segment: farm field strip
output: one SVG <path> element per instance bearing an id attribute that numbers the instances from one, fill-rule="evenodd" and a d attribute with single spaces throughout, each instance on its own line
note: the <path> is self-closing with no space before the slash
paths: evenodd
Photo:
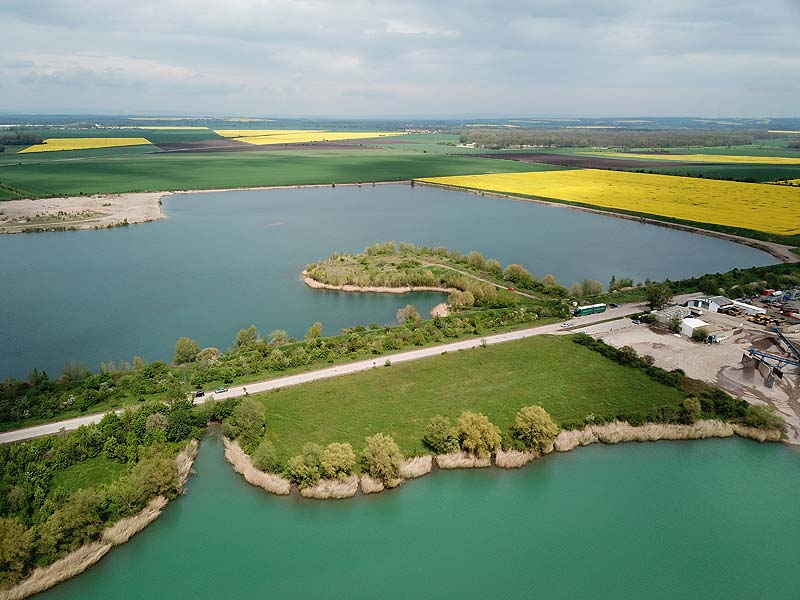
<path id="1" fill-rule="evenodd" d="M 405 134 L 402 132 L 338 132 L 323 130 L 250 130 L 240 129 L 238 130 L 215 130 L 216 133 L 225 137 L 230 137 L 238 141 L 250 144 L 259 145 L 289 144 L 296 143 L 331 141 L 352 140 L 385 137 L 394 137 Z"/>
<path id="2" fill-rule="evenodd" d="M 422 178 L 422 182 L 572 202 L 582 204 L 691 221 L 785 235 L 800 234 L 800 190 L 789 186 L 767 185 L 650 174 L 588 169 L 551 171 Z"/>
<path id="3" fill-rule="evenodd" d="M 30 153 L 94 149 L 129 146 L 151 145 L 150 141 L 142 137 L 132 138 L 114 137 L 110 138 L 92 137 L 84 138 L 47 138 L 43 144 L 32 145 L 18 152 L 19 154 Z"/>
<path id="4" fill-rule="evenodd" d="M 781 164 L 800 165 L 800 156 L 793 157 L 730 155 L 698 154 L 632 153 L 600 152 L 586 153 L 586 155 L 593 156 L 616 157 L 614 158 L 662 161 L 678 161 L 695 163 L 699 162 L 714 163 L 748 163 Z"/>

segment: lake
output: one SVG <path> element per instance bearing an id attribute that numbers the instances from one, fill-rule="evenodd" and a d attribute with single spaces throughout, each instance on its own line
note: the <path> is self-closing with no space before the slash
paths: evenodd
<path id="1" fill-rule="evenodd" d="M 131 360 L 135 354 L 150 360 L 171 360 L 178 336 L 195 337 L 202 346 L 230 347 L 238 330 L 255 323 L 262 335 L 279 328 L 299 338 L 312 323 L 322 321 L 325 334 L 359 324 L 394 322 L 397 309 L 411 302 L 425 315 L 444 298 L 440 294 L 366 295 L 310 290 L 298 277 L 305 265 L 339 251 L 356 252 L 377 241 L 393 240 L 445 246 L 464 253 L 475 249 L 504 263 L 518 262 L 539 276 L 552 272 L 565 285 L 589 277 L 607 284 L 612 275 L 633 277 L 634 281 L 671 279 L 775 263 L 775 259 L 761 251 L 715 238 L 570 209 L 420 186 L 372 185 L 204 193 L 166 197 L 163 203 L 167 218 L 157 222 L 108 230 L 0 236 L 0 277 L 4 283 L 0 313 L 0 377 L 24 377 L 35 367 L 57 376 L 66 361 L 81 361 L 95 370 L 101 360 Z"/>
<path id="2" fill-rule="evenodd" d="M 224 460 L 218 430 L 204 439 L 186 495 L 171 503 L 159 519 L 125 545 L 115 549 L 87 572 L 42 594 L 43 600 L 179 598 L 416 598 L 576 598 L 661 599 L 796 598 L 797 535 L 800 530 L 800 461 L 797 452 L 782 444 L 762 444 L 740 439 L 598 445 L 546 457 L 516 472 L 493 469 L 437 472 L 382 494 L 341 501 L 319 501 L 271 496 L 243 481 Z"/>

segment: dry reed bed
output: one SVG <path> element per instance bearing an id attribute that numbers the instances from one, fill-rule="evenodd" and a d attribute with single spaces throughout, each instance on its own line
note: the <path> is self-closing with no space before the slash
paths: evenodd
<path id="1" fill-rule="evenodd" d="M 304 270 L 303 275 L 303 280 L 306 285 L 314 289 L 324 289 L 349 292 L 384 293 L 404 294 L 412 292 L 424 291 L 437 292 L 449 294 L 458 290 L 451 288 L 435 286 L 405 286 L 397 287 L 375 286 L 360 286 L 348 284 L 340 285 L 335 285 L 323 283 L 308 276 Z"/>
<path id="2" fill-rule="evenodd" d="M 278 495 L 289 495 L 291 488 L 291 481 L 274 474 L 265 472 L 254 467 L 249 456 L 236 441 L 229 440 L 227 437 L 223 436 L 223 443 L 225 450 L 225 458 L 233 467 L 235 471 L 243 476 L 248 483 L 262 488 L 268 492 Z"/>
<path id="3" fill-rule="evenodd" d="M 306 498 L 325 499 L 340 499 L 349 498 L 355 496 L 359 487 L 359 476 L 353 475 L 344 479 L 321 479 L 314 485 L 300 489 L 300 495 Z"/>
<path id="4" fill-rule="evenodd" d="M 634 426 L 622 421 L 596 425 L 591 425 L 579 430 L 562 430 L 552 444 L 545 446 L 542 451 L 498 450 L 493 457 L 480 458 L 464 451 L 434 456 L 428 455 L 409 458 L 402 464 L 399 482 L 431 473 L 434 461 L 438 468 L 444 470 L 467 468 L 485 468 L 493 465 L 499 468 L 520 468 L 541 457 L 554 451 L 567 452 L 578 447 L 600 442 L 610 444 L 667 440 L 691 440 L 738 435 L 762 442 L 782 440 L 782 431 L 765 430 L 730 424 L 717 420 L 702 420 L 690 425 L 676 424 L 649 424 Z M 385 483 L 364 473 L 360 478 L 354 475 L 344 480 L 320 480 L 316 485 L 300 489 L 302 497 L 322 499 L 354 497 L 360 489 L 363 496 L 387 490 Z M 237 443 L 223 438 L 226 450 L 225 455 L 236 471 L 244 475 L 249 483 L 262 487 L 269 492 L 281 495 L 289 494 L 292 484 L 287 479 L 255 469 L 248 456 Z"/>
<path id="5" fill-rule="evenodd" d="M 155 520 L 169 501 L 163 496 L 157 496 L 151 500 L 143 510 L 136 514 L 120 520 L 103 530 L 100 540 L 85 545 L 44 567 L 37 568 L 25 579 L 13 587 L 0 591 L 0 600 L 20 600 L 41 592 L 81 573 L 96 563 L 115 546 L 123 544 Z M 198 444 L 197 440 L 192 440 L 176 457 L 179 484 L 183 486 L 191 472 L 191 467 L 197 452 Z"/>
<path id="6" fill-rule="evenodd" d="M 400 477 L 404 479 L 412 479 L 430 473 L 432 469 L 433 458 L 430 454 L 425 456 L 415 457 L 405 460 L 400 470 Z"/>

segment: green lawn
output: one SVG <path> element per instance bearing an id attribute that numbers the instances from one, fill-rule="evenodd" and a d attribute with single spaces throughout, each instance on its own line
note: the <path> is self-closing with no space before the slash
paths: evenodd
<path id="1" fill-rule="evenodd" d="M 454 418 L 466 409 L 483 412 L 504 431 L 508 430 L 518 409 L 525 405 L 542 404 L 557 421 L 582 420 L 589 412 L 599 416 L 650 411 L 662 406 L 677 406 L 683 397 L 678 390 L 654 382 L 639 370 L 619 365 L 564 337 L 538 336 L 532 338 L 385 367 L 381 359 L 376 359 L 378 367 L 370 371 L 252 396 L 263 402 L 267 411 L 267 433 L 278 449 L 282 460 L 299 452 L 305 442 L 314 442 L 324 445 L 334 441 L 351 443 L 358 453 L 363 448 L 365 436 L 380 432 L 391 434 L 407 455 L 427 452 L 421 440 L 427 422 L 433 415 L 444 414 Z"/>
<path id="2" fill-rule="evenodd" d="M 31 196 L 43 197 L 65 195 L 214 188 L 407 180 L 413 178 L 498 172 L 513 172 L 556 169 L 560 167 L 470 157 L 426 154 L 402 150 L 316 150 L 312 151 L 274 151 L 231 153 L 175 154 L 169 153 L 147 154 L 69 161 L 41 161 L 34 164 L 11 165 L 0 168 L 0 184 L 20 190 Z"/>
<path id="3" fill-rule="evenodd" d="M 98 456 L 73 465 L 62 471 L 56 472 L 51 482 L 51 489 L 62 488 L 68 492 L 92 486 L 96 487 L 111 482 L 126 472 L 128 467 L 118 461 L 109 459 L 103 456 Z"/>

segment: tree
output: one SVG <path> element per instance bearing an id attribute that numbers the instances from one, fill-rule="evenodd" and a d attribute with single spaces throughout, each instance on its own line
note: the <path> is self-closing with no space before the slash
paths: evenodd
<path id="1" fill-rule="evenodd" d="M 421 321 L 421 317 L 414 305 L 409 304 L 404 307 L 397 310 L 396 317 L 399 324 L 412 323 L 418 323 Z"/>
<path id="2" fill-rule="evenodd" d="M 303 455 L 297 455 L 288 459 L 287 464 L 287 473 L 292 481 L 294 481 L 299 487 L 303 488 L 311 486 L 317 483 L 320 478 L 320 472 L 318 467 L 306 464 Z"/>
<path id="3" fill-rule="evenodd" d="M 667 284 L 651 284 L 646 287 L 645 292 L 646 300 L 651 310 L 659 310 L 662 308 L 672 300 L 672 290 Z"/>
<path id="4" fill-rule="evenodd" d="M 602 285 L 599 281 L 587 279 L 582 283 L 583 291 L 584 295 L 590 296 L 602 294 L 603 290 Z"/>
<path id="5" fill-rule="evenodd" d="M 258 334 L 256 326 L 252 325 L 247 329 L 243 329 L 238 332 L 235 341 L 235 346 L 238 348 L 246 348 L 255 345 L 258 340 Z"/>
<path id="6" fill-rule="evenodd" d="M 698 327 L 700 328 L 693 329 L 691 337 L 693 341 L 700 342 L 705 342 L 708 337 L 708 332 L 707 328 L 703 327 Z"/>
<path id="7" fill-rule="evenodd" d="M 223 422 L 223 433 L 230 438 L 238 439 L 241 446 L 246 451 L 254 450 L 264 432 L 265 426 L 265 411 L 263 405 L 255 399 L 245 397 L 233 410 L 230 417 Z"/>
<path id="8" fill-rule="evenodd" d="M 161 413 L 157 412 L 148 416 L 146 420 L 145 428 L 147 432 L 154 434 L 160 433 L 165 434 L 168 423 L 168 420 L 166 416 Z"/>
<path id="9" fill-rule="evenodd" d="M 74 550 L 96 538 L 102 529 L 102 522 L 100 516 L 103 510 L 104 499 L 103 494 L 94 488 L 86 488 L 73 493 L 62 507 L 53 512 L 40 528 L 40 536 L 36 553 L 48 563 L 62 554 Z"/>
<path id="10" fill-rule="evenodd" d="M 329 478 L 345 478 L 351 474 L 356 460 L 356 456 L 350 443 L 331 443 L 325 449 L 322 454 L 321 463 L 321 469 L 323 474 Z"/>
<path id="11" fill-rule="evenodd" d="M 280 467 L 276 449 L 271 441 L 264 439 L 257 447 L 252 456 L 253 465 L 259 470 L 267 472 L 276 472 Z"/>
<path id="12" fill-rule="evenodd" d="M 186 337 L 181 337 L 176 341 L 175 352 L 173 362 L 177 365 L 193 362 L 195 361 L 199 352 L 199 346 L 196 340 Z"/>
<path id="13" fill-rule="evenodd" d="M 221 353 L 219 349 L 215 347 L 207 347 L 202 349 L 197 356 L 197 360 L 204 364 L 209 364 L 218 362 L 221 356 Z"/>
<path id="14" fill-rule="evenodd" d="M 448 295 L 448 304 L 454 308 L 466 308 L 474 306 L 475 302 L 474 295 L 469 291 L 465 291 L 455 290 Z"/>
<path id="15" fill-rule="evenodd" d="M 553 442 L 559 431 L 559 427 L 553 420 L 547 411 L 541 406 L 534 405 L 521 408 L 516 415 L 513 430 L 514 437 L 521 442 L 528 448 L 540 451 Z"/>
<path id="16" fill-rule="evenodd" d="M 466 411 L 461 414 L 456 424 L 461 448 L 481 458 L 486 457 L 500 446 L 502 439 L 500 431 L 484 414 Z"/>
<path id="17" fill-rule="evenodd" d="M 441 415 L 437 415 L 431 418 L 426 428 L 422 441 L 438 454 L 445 454 L 459 450 L 458 432 L 451 424 L 447 417 Z"/>
<path id="18" fill-rule="evenodd" d="M 473 250 L 468 254 L 467 259 L 467 263 L 472 267 L 479 270 L 484 270 L 486 265 L 486 261 L 481 253 Z"/>
<path id="19" fill-rule="evenodd" d="M 18 581 L 25 573 L 30 562 L 33 542 L 34 529 L 26 529 L 18 519 L 0 517 L 0 586 L 4 587 Z"/>
<path id="20" fill-rule="evenodd" d="M 559 285 L 557 279 L 551 274 L 546 274 L 542 279 L 542 283 L 547 287 L 554 287 L 558 285 Z"/>
<path id="21" fill-rule="evenodd" d="M 284 344 L 288 342 L 289 337 L 286 331 L 282 330 L 274 330 L 269 333 L 269 343 L 275 346 L 279 346 Z"/>
<path id="22" fill-rule="evenodd" d="M 583 286 L 580 282 L 576 282 L 572 284 L 570 291 L 570 295 L 574 297 L 580 297 L 584 295 L 584 291 Z"/>
<path id="23" fill-rule="evenodd" d="M 683 405 L 684 420 L 690 424 L 695 422 L 701 416 L 702 408 L 700 400 L 695 397 L 691 397 L 684 400 Z"/>
<path id="24" fill-rule="evenodd" d="M 305 335 L 306 342 L 316 341 L 317 342 L 321 339 L 322 335 L 323 326 L 321 322 L 316 322 L 310 327 L 308 329 Z"/>
<path id="25" fill-rule="evenodd" d="M 176 405 L 169 413 L 167 418 L 168 424 L 165 432 L 167 440 L 171 442 L 175 442 L 183 440 L 189 437 L 194 425 L 194 418 L 190 406 L 185 403 L 180 405 Z"/>
<path id="26" fill-rule="evenodd" d="M 510 264 L 504 269 L 503 274 L 504 279 L 515 283 L 522 287 L 526 287 L 528 288 L 532 286 L 533 280 L 532 275 L 524 268 L 518 264 Z"/>
<path id="27" fill-rule="evenodd" d="M 366 472 L 372 477 L 382 480 L 387 487 L 395 487 L 401 483 L 400 472 L 403 460 L 403 454 L 391 436 L 378 433 L 365 439 L 366 445 L 362 452 Z"/>
<path id="28" fill-rule="evenodd" d="M 503 270 L 501 264 L 498 260 L 494 259 L 487 259 L 484 266 L 485 270 L 498 276 L 502 276 L 502 272 Z"/>

